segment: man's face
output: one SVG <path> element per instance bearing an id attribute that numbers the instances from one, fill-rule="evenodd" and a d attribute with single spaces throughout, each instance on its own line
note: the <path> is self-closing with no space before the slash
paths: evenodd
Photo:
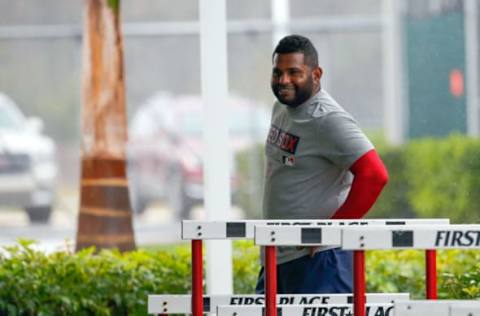
<path id="1" fill-rule="evenodd" d="M 320 68 L 313 69 L 304 63 L 304 55 L 301 53 L 289 53 L 287 54 L 276 54 L 274 58 L 271 81 L 271 87 L 274 94 L 280 102 L 289 106 L 295 107 L 307 101 L 317 90 L 321 74 Z"/>

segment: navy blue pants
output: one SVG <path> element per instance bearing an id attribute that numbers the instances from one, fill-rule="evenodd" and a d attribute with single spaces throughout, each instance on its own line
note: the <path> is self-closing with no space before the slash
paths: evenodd
<path id="1" fill-rule="evenodd" d="M 350 251 L 345 251 L 337 249 L 331 249 L 325 251 L 317 252 L 314 257 L 306 256 L 287 262 L 283 264 L 277 265 L 277 294 L 306 294 L 335 293 L 352 293 L 353 287 L 353 253 Z M 256 289 L 256 294 L 264 294 L 264 268 L 262 267 L 260 271 Z"/>

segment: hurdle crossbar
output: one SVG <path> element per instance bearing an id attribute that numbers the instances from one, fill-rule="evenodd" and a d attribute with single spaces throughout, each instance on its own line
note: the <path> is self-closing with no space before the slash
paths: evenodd
<path id="1" fill-rule="evenodd" d="M 449 300 L 431 301 L 433 300 L 426 301 L 422 300 L 416 301 L 405 301 L 399 300 L 394 303 L 395 316 L 422 316 L 426 315 L 445 316 L 480 316 L 480 301 L 463 300 Z"/>
<path id="2" fill-rule="evenodd" d="M 203 290 L 201 285 L 203 278 L 202 270 L 203 266 L 202 257 L 202 240 L 207 239 L 252 239 L 256 236 L 254 226 L 259 225 L 284 227 L 289 226 L 320 226 L 324 227 L 349 226 L 369 226 L 414 225 L 434 225 L 449 224 L 449 219 L 393 219 L 387 220 L 383 219 L 365 220 L 359 220 L 254 220 L 232 221 L 198 221 L 186 220 L 182 221 L 182 228 L 181 232 L 183 240 L 191 240 L 192 246 L 192 314 L 195 316 L 201 316 L 203 309 Z M 276 264 L 271 264 L 271 269 L 267 270 L 266 284 L 266 288 L 271 288 L 268 292 L 271 297 L 266 299 L 267 311 L 270 311 L 269 316 L 275 316 L 275 307 L 276 303 L 273 298 L 276 294 L 276 284 L 272 281 L 277 280 L 272 277 L 268 278 L 268 274 L 276 274 Z M 271 247 L 266 247 L 266 255 L 275 258 L 274 251 Z M 271 290 L 275 287 L 275 291 Z"/>
<path id="3" fill-rule="evenodd" d="M 191 313 L 191 295 L 148 295 L 148 314 L 164 314 L 187 313 Z M 319 304 L 323 305 L 328 304 L 351 304 L 353 301 L 353 295 L 349 294 L 282 294 L 276 296 L 277 305 L 310 305 Z M 203 313 L 215 312 L 218 306 L 230 305 L 235 306 L 239 305 L 244 306 L 259 305 L 263 306 L 265 303 L 265 299 L 264 295 L 207 295 L 203 297 Z M 397 300 L 410 300 L 410 293 L 366 293 L 366 299 L 368 304 L 392 303 Z"/>
<path id="4" fill-rule="evenodd" d="M 181 236 L 183 240 L 192 240 L 229 239 L 233 240 L 238 239 L 254 239 L 254 227 L 258 225 L 271 226 L 371 226 L 406 225 L 449 225 L 449 219 L 393 219 L 389 220 L 381 219 L 370 219 L 366 220 L 361 219 L 357 220 L 248 220 L 226 221 L 214 221 L 186 220 L 182 221 L 181 230 Z"/>
<path id="5" fill-rule="evenodd" d="M 318 316 L 327 315 L 350 316 L 354 316 L 352 304 L 329 304 L 327 305 L 279 305 L 277 308 L 277 316 Z M 217 316 L 262 316 L 267 315 L 265 307 L 261 306 L 220 306 L 217 307 Z M 393 310 L 394 306 L 392 303 L 385 303 L 381 304 L 366 304 L 366 316 L 394 316 Z"/>
<path id="6" fill-rule="evenodd" d="M 480 249 L 480 225 L 454 225 L 422 226 L 418 225 L 409 227 L 401 226 L 379 227 L 375 230 L 365 227 L 358 230 L 351 227 L 345 228 L 342 232 L 342 248 L 354 250 L 357 253 L 363 253 L 364 250 L 371 249 L 426 249 L 426 288 L 427 298 L 436 300 L 437 294 L 436 261 L 434 257 L 436 249 Z M 364 265 L 364 258 L 358 258 L 358 265 Z M 364 276 L 364 271 L 359 270 L 355 272 Z"/>
<path id="7" fill-rule="evenodd" d="M 426 251 L 426 291 L 428 299 L 436 299 L 437 295 L 436 274 L 436 249 L 480 249 L 480 225 L 443 225 L 423 225 L 399 226 L 395 225 L 383 226 L 341 226 L 318 227 L 284 226 L 271 226 L 259 225 L 254 227 L 255 243 L 266 247 L 266 256 L 265 263 L 266 269 L 274 269 L 276 263 L 274 254 L 276 246 L 300 245 L 309 246 L 318 246 L 335 245 L 347 250 L 354 250 L 354 287 L 355 315 L 363 316 L 365 312 L 365 301 L 364 297 L 365 289 L 365 265 L 364 250 L 369 249 L 421 249 Z M 274 312 L 275 308 L 275 301 L 267 299 L 267 304 Z M 269 296 L 273 290 L 267 288 Z"/>
<path id="8" fill-rule="evenodd" d="M 369 227 L 356 228 L 348 227 L 342 231 L 342 248 L 354 250 L 369 249 L 480 249 L 480 225 L 449 225 L 427 226 L 416 225 L 407 227 L 403 226 L 377 227 L 374 230 Z"/>

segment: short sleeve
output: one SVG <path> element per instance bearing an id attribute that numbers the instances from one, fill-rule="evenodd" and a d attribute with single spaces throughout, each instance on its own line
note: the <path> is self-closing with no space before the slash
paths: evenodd
<path id="1" fill-rule="evenodd" d="M 346 112 L 339 111 L 330 113 L 320 118 L 317 122 L 318 126 L 318 137 L 321 155 L 336 165 L 346 169 L 350 168 L 353 163 L 364 154 L 374 148 L 372 144 L 359 127 L 356 121 Z"/>

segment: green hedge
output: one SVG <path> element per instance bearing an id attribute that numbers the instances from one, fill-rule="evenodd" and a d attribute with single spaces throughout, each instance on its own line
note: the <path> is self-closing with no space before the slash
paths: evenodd
<path id="1" fill-rule="evenodd" d="M 190 287 L 189 279 L 185 277 L 189 274 L 189 252 L 181 247 L 171 252 L 155 252 L 137 251 L 123 254 L 116 251 L 101 251 L 98 255 L 94 255 L 94 249 L 87 249 L 75 254 L 64 252 L 57 252 L 48 255 L 32 249 L 30 242 L 21 241 L 18 246 L 6 248 L 6 252 L 0 256 L 0 310 L 5 315 L 132 315 L 146 315 L 146 299 L 148 294 L 157 293 L 185 293 Z"/>
<path id="2" fill-rule="evenodd" d="M 453 135 L 447 138 L 439 139 L 421 139 L 412 141 L 405 145 L 397 147 L 388 146 L 377 134 L 371 137 L 388 169 L 390 178 L 388 183 L 374 207 L 369 213 L 368 217 L 381 218 L 408 218 L 412 217 L 429 218 L 443 217 L 450 218 L 453 223 L 471 223 L 480 222 L 480 140 L 468 138 L 460 135 Z M 263 157 L 263 149 L 261 145 L 251 150 L 238 154 L 237 161 L 244 179 L 240 183 L 238 203 L 246 210 L 249 218 L 256 218 L 260 216 L 263 167 L 263 158 L 254 160 L 259 164 L 255 169 L 260 171 L 252 174 L 249 156 Z"/>
<path id="3" fill-rule="evenodd" d="M 12 316 L 19 315 L 146 315 L 147 301 L 147 294 L 185 294 L 190 292 L 190 251 L 188 245 L 176 246 L 168 250 L 145 251 L 141 250 L 122 254 L 115 251 L 102 251 L 95 255 L 93 249 L 84 250 L 76 254 L 61 252 L 49 254 L 33 250 L 29 242 L 22 241 L 17 246 L 6 248 L 6 252 L 0 255 L 0 314 Z M 372 292 L 410 292 L 414 298 L 424 297 L 424 257 L 421 251 L 372 251 L 367 253 L 367 291 Z M 480 298 L 480 251 L 441 251 L 438 256 L 439 282 L 439 298 Z M 253 293 L 258 273 L 258 248 L 253 246 L 251 242 L 235 242 L 234 247 L 234 293 Z"/>
<path id="4" fill-rule="evenodd" d="M 372 292 L 409 292 L 413 298 L 425 298 L 425 259 L 423 251 L 413 250 L 405 250 L 403 251 L 373 251 L 367 252 L 367 291 Z M 469 250 L 450 250 L 446 251 L 438 251 L 437 260 L 438 282 L 438 296 L 442 299 L 472 299 L 480 297 L 480 252 Z"/>
<path id="5" fill-rule="evenodd" d="M 380 149 L 380 153 L 387 166 L 390 176 L 390 181 L 370 214 L 373 217 L 441 217 L 450 218 L 453 223 L 471 223 L 480 222 L 480 140 L 457 135 L 442 139 L 423 139 L 412 141 L 406 145 L 396 148 L 384 147 Z"/>
<path id="6" fill-rule="evenodd" d="M 143 315 L 147 314 L 147 294 L 184 294 L 190 292 L 190 249 L 188 245 L 177 246 L 167 250 L 141 250 L 124 253 L 116 251 L 104 250 L 96 255 L 94 249 L 86 249 L 74 254 L 66 252 L 59 252 L 48 254 L 35 250 L 30 241 L 21 241 L 15 246 L 6 248 L 0 255 L 0 315 Z M 236 293 L 248 293 L 252 291 L 258 272 L 258 248 L 245 243 L 238 243 L 234 249 L 234 257 L 235 265 L 234 272 L 237 277 L 234 286 Z"/>

